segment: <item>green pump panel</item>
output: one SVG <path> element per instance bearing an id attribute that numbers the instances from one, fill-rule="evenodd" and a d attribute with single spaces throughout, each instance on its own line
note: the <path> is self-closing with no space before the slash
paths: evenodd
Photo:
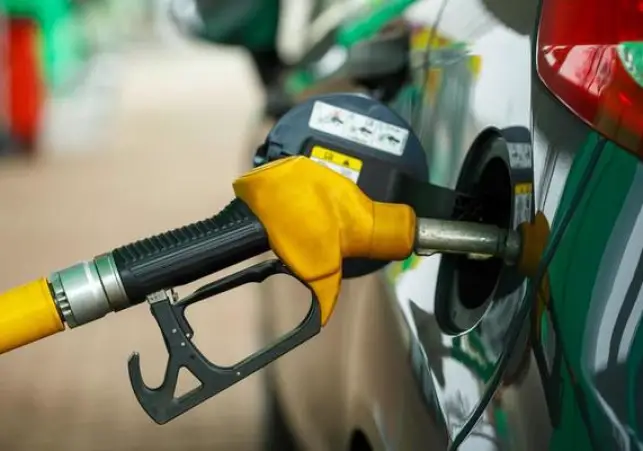
<path id="1" fill-rule="evenodd" d="M 54 90 L 71 78 L 79 69 L 85 61 L 85 44 L 84 39 L 74 4 L 68 0 L 0 0 L 2 7 L 7 13 L 9 17 L 23 17 L 32 19 L 39 25 L 41 33 L 41 46 L 39 50 L 41 57 L 43 74 L 49 88 Z"/>
<path id="2" fill-rule="evenodd" d="M 387 1 L 381 0 L 371 0 L 367 13 L 343 25 L 338 32 L 337 43 L 342 46 L 349 47 L 356 43 L 374 36 L 388 23 L 402 14 L 416 0 L 391 0 Z"/>
<path id="3" fill-rule="evenodd" d="M 374 37 L 388 23 L 397 18 L 410 6 L 416 1 L 414 0 L 370 0 L 363 11 L 355 17 L 341 25 L 337 31 L 335 41 L 337 45 L 347 49 L 362 41 Z M 313 86 L 319 80 L 305 68 L 292 72 L 286 81 L 286 91 L 291 95 L 296 95 Z"/>

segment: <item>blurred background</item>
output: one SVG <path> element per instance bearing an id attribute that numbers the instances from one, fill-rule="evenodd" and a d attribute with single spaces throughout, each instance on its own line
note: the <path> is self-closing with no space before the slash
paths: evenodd
<path id="1" fill-rule="evenodd" d="M 0 291 L 134 240 L 214 214 L 232 198 L 231 180 L 250 167 L 251 150 L 261 136 L 256 133 L 263 93 L 248 57 L 242 50 L 210 46 L 183 38 L 168 19 L 167 2 L 159 0 L 0 0 Z M 141 354 L 144 376 L 150 386 L 160 383 L 167 356 L 157 326 L 147 308 L 142 307 L 31 345 L 0 359 L 0 451 L 27 450 L 248 450 L 260 448 L 263 394 L 260 374 L 250 377 L 193 412 L 159 428 L 144 414 L 131 392 L 125 361 L 134 349 Z M 198 343 L 213 361 L 229 365 L 259 348 L 257 333 L 257 291 L 249 286 L 200 305 L 193 319 Z M 289 1 L 281 32 L 283 54 L 294 56 L 298 51 L 297 31 L 303 26 L 306 4 L 303 0 Z"/>

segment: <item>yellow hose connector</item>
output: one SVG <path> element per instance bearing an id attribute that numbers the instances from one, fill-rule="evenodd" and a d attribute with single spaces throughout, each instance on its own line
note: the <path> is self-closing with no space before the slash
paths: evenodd
<path id="1" fill-rule="evenodd" d="M 541 260 L 548 242 L 550 233 L 550 227 L 544 212 L 540 211 L 536 213 L 534 222 L 526 222 L 519 225 L 519 229 L 522 237 L 522 246 L 521 255 L 518 264 L 518 269 L 525 277 L 535 277 Z"/>
<path id="2" fill-rule="evenodd" d="M 64 330 L 64 326 L 57 309 L 46 279 L 42 278 L 12 289 L 0 295 L 0 354 L 4 353 Z"/>

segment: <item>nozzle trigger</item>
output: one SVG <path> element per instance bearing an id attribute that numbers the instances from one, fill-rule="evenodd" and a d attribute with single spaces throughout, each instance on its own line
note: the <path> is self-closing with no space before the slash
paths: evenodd
<path id="1" fill-rule="evenodd" d="M 203 286 L 190 295 L 175 302 L 171 293 L 167 291 L 160 291 L 149 296 L 147 301 L 161 331 L 169 356 L 163 382 L 156 388 L 149 388 L 142 379 L 139 353 L 133 353 L 128 362 L 128 370 L 133 390 L 138 401 L 147 414 L 158 424 L 164 424 L 179 416 L 215 395 L 252 374 L 319 333 L 321 326 L 321 310 L 314 291 L 298 278 L 280 260 L 274 259 L 256 264 L 219 280 Z M 312 295 L 312 301 L 308 313 L 298 326 L 272 345 L 261 350 L 232 366 L 219 366 L 209 361 L 191 341 L 193 334 L 185 316 L 185 309 L 190 305 L 213 296 L 248 283 L 260 283 L 275 274 L 284 274 L 295 278 L 308 287 Z M 175 393 L 181 368 L 188 370 L 202 385 L 177 398 Z"/>

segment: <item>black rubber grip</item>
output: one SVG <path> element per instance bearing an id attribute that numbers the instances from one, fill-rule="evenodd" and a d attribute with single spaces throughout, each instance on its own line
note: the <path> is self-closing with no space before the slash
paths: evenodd
<path id="1" fill-rule="evenodd" d="M 142 302 L 146 296 L 154 292 L 186 284 L 260 254 L 269 250 L 268 238 L 264 227 L 246 204 L 239 199 L 235 199 L 216 216 L 115 249 L 112 253 L 125 291 L 132 303 Z"/>

